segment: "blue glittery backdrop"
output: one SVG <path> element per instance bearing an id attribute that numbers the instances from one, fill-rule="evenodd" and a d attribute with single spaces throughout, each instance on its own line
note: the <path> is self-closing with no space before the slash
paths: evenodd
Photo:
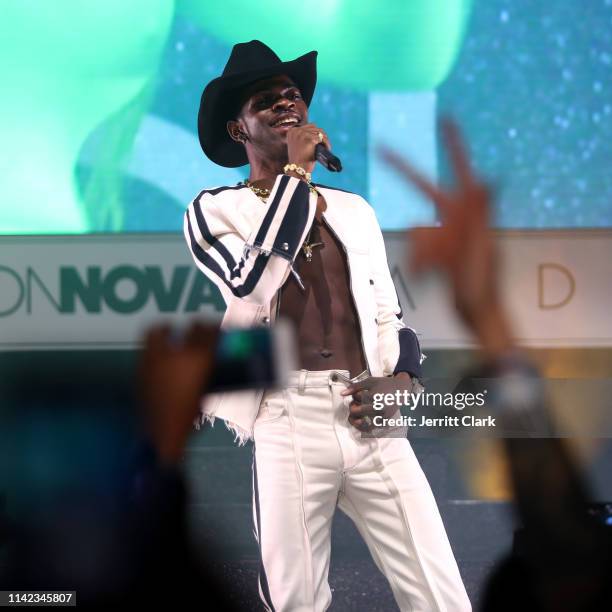
<path id="1" fill-rule="evenodd" d="M 497 226 L 532 228 L 612 226 L 612 178 L 609 148 L 612 137 L 612 95 L 610 73 L 612 66 L 612 0 L 534 2 L 530 0 L 476 0 L 458 59 L 449 77 L 437 90 L 417 99 L 406 97 L 406 108 L 424 108 L 423 120 L 413 121 L 415 133 L 403 116 L 401 95 L 390 98 L 377 98 L 378 92 L 367 93 L 334 87 L 319 80 L 309 118 L 325 127 L 346 169 L 336 176 L 319 169 L 317 181 L 361 193 L 374 204 L 383 229 L 396 229 L 434 220 L 432 208 L 399 183 L 388 180 L 373 158 L 373 140 L 384 143 L 387 131 L 396 135 L 389 141 L 431 174 L 445 180 L 448 172 L 441 152 L 433 143 L 424 160 L 418 157 L 433 140 L 436 112 L 454 114 L 466 131 L 477 167 L 496 186 Z M 91 190 L 90 183 L 99 173 L 101 144 L 109 133 L 120 128 L 121 112 L 98 127 L 82 148 L 76 174 L 91 217 L 93 231 L 148 231 L 179 230 L 185 205 L 201 188 L 234 183 L 246 177 L 248 168 L 226 169 L 215 166 L 203 156 L 197 142 L 196 117 L 202 87 L 221 73 L 231 48 L 178 15 L 174 22 L 158 76 L 149 91 L 150 102 L 137 127 L 129 156 L 115 171 L 120 184 L 119 213 L 100 215 L 109 202 L 104 190 Z M 396 127 L 407 125 L 405 145 Z"/>

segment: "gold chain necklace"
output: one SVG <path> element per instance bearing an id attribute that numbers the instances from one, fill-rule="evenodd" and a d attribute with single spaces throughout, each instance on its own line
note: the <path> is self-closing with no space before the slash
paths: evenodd
<path id="1" fill-rule="evenodd" d="M 271 191 L 270 189 L 255 187 L 247 178 L 241 183 L 248 187 L 259 197 L 262 202 L 266 203 L 267 199 L 270 195 Z"/>
<path id="2" fill-rule="evenodd" d="M 257 187 L 251 183 L 248 179 L 246 179 L 238 183 L 244 185 L 248 187 L 265 203 L 267 202 L 267 199 L 270 195 L 272 189 L 261 188 Z M 312 193 L 320 194 L 312 183 L 308 183 L 309 189 Z"/>

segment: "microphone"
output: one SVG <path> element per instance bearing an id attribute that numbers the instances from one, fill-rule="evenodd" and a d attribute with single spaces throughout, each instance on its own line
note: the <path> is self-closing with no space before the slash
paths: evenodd
<path id="1" fill-rule="evenodd" d="M 322 143 L 318 143 L 315 147 L 315 159 L 328 170 L 332 172 L 340 172 L 342 169 L 342 165 L 340 159 L 336 156 Z"/>

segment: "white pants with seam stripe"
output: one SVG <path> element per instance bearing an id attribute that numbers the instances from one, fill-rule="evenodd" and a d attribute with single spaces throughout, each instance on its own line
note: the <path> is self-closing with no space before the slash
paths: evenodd
<path id="1" fill-rule="evenodd" d="M 332 601 L 328 581 L 332 520 L 337 505 L 351 518 L 365 541 L 377 566 L 387 578 L 400 610 L 461 612 L 472 610 L 432 492 L 407 439 L 398 437 L 365 437 L 347 421 L 350 398 L 339 395 L 347 385 L 336 378 L 334 371 L 302 371 L 292 372 L 287 389 L 265 393 L 254 429 L 254 523 L 262 559 L 260 594 L 267 608 L 274 611 L 319 612 L 326 610 Z M 339 370 L 345 377 L 349 372 Z"/>

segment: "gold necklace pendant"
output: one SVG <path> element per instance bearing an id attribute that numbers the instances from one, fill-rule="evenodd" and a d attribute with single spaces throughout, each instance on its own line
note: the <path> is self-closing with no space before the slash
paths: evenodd
<path id="1" fill-rule="evenodd" d="M 313 231 L 317 223 L 316 219 L 315 219 L 302 246 L 302 249 L 307 263 L 312 261 L 313 249 L 318 246 L 322 246 L 325 244 L 322 241 L 311 243 Z"/>
<path id="2" fill-rule="evenodd" d="M 310 235 L 303 245 L 303 251 L 307 262 L 311 262 L 312 260 L 313 248 L 319 246 L 323 246 L 323 242 L 312 243 L 308 242 L 310 241 Z"/>
<path id="3" fill-rule="evenodd" d="M 308 244 L 304 244 L 303 246 L 303 250 L 305 255 L 306 261 L 309 262 L 312 260 L 312 245 Z"/>

